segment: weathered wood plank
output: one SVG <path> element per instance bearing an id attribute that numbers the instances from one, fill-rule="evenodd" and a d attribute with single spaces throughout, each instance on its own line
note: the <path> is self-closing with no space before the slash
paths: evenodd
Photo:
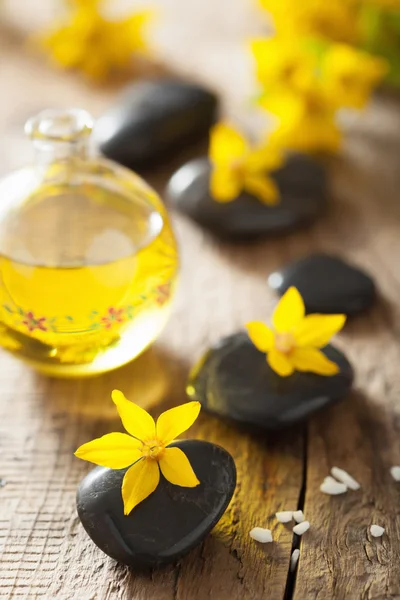
<path id="1" fill-rule="evenodd" d="M 303 537 L 294 598 L 298 600 L 318 598 L 326 600 L 333 598 L 400 598 L 400 487 L 393 480 L 389 472 L 389 467 L 400 462 L 400 436 L 399 371 L 400 350 L 398 333 L 400 321 L 398 295 L 399 283 L 398 258 L 400 254 L 400 228 L 398 195 L 394 192 L 399 183 L 397 160 L 400 147 L 400 127 L 397 101 L 382 97 L 370 114 L 368 135 L 362 137 L 362 146 L 356 145 L 356 134 L 349 148 L 347 161 L 336 174 L 336 191 L 347 195 L 345 208 L 337 204 L 329 221 L 333 248 L 357 257 L 357 261 L 367 267 L 379 284 L 380 299 L 375 309 L 348 324 L 340 341 L 355 366 L 357 390 L 342 404 L 319 416 L 309 425 L 306 491 L 304 512 L 311 523 L 311 530 Z M 349 471 L 361 484 L 361 490 L 336 497 L 329 497 L 319 492 L 319 486 L 334 464 Z M 374 539 L 367 530 L 372 523 L 382 525 L 387 531 L 382 539 Z M 378 142 L 386 137 L 388 141 L 383 147 Z M 391 124 L 392 132 L 384 127 Z"/>

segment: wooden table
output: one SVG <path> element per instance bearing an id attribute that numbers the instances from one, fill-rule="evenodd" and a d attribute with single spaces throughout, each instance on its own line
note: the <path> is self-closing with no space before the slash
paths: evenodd
<path id="1" fill-rule="evenodd" d="M 0 489 L 0 598 L 103 600 L 259 600 L 263 598 L 306 600 L 400 598 L 400 486 L 391 479 L 389 467 L 400 462 L 400 269 L 397 262 L 400 255 L 400 124 L 399 103 L 387 96 L 377 99 L 362 118 L 347 124 L 349 133 L 343 157 L 332 162 L 332 201 L 327 215 L 311 228 L 285 237 L 245 246 L 223 245 L 177 215 L 173 218 L 182 253 L 182 284 L 170 324 L 154 348 L 135 363 L 102 377 L 79 381 L 47 380 L 3 352 L 0 358 L 0 476 L 7 484 Z M 78 520 L 75 508 L 75 488 L 90 466 L 74 458 L 73 451 L 85 441 L 121 427 L 109 396 L 114 386 L 124 390 L 128 397 L 152 409 L 155 416 L 170 406 L 185 401 L 184 384 L 189 366 L 211 342 L 240 328 L 245 321 L 268 318 L 277 299 L 266 284 L 267 275 L 285 262 L 316 249 L 338 253 L 371 272 L 379 287 L 380 299 L 373 311 L 349 322 L 338 342 L 356 367 L 355 389 L 345 402 L 313 418 L 308 425 L 281 436 L 254 437 L 203 413 L 189 435 L 219 443 L 234 455 L 238 472 L 237 491 L 224 517 L 204 543 L 178 564 L 149 576 L 137 575 L 103 555 L 88 538 Z M 222 92 L 227 114 L 255 128 L 257 119 L 249 116 L 250 76 L 243 40 L 260 31 L 260 18 L 244 0 L 192 1 L 164 0 L 165 17 L 155 37 L 165 59 L 178 73 L 191 75 Z M 97 114 L 109 103 L 114 93 L 87 86 L 74 76 L 57 73 L 25 51 L 19 34 L 4 26 L 0 31 L 1 82 L 0 107 L 0 171 L 5 172 L 31 158 L 29 144 L 23 141 L 22 126 L 27 117 L 46 106 L 80 105 Z M 293 541 L 292 529 L 275 522 L 275 511 L 302 507 L 312 527 L 302 539 L 298 573 L 288 573 Z M 361 490 L 337 497 L 321 495 L 319 485 L 333 464 L 345 468 L 363 484 Z M 253 526 L 271 527 L 275 543 L 260 547 L 247 535 Z M 172 165 L 149 175 L 152 182 L 161 192 Z M 387 531 L 382 539 L 371 538 L 366 529 L 373 523 L 383 524 Z M 27 2 L 33 16 L 41 2 Z M 29 21 L 25 9 L 20 19 Z"/>

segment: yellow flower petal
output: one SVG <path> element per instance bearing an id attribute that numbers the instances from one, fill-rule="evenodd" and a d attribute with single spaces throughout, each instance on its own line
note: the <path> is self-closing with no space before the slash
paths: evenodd
<path id="1" fill-rule="evenodd" d="M 162 474 L 172 484 L 184 487 L 195 487 L 201 483 L 196 476 L 188 459 L 184 452 L 180 448 L 173 448 L 166 448 L 159 463 Z"/>
<path id="2" fill-rule="evenodd" d="M 288 92 L 267 94 L 261 102 L 262 106 L 278 117 L 279 125 L 269 136 L 269 144 L 307 151 L 325 150 L 331 152 L 336 152 L 340 146 L 341 134 L 336 123 L 336 110 L 338 106 L 335 95 L 329 94 L 316 84 L 315 78 L 308 82 L 303 82 L 304 88 L 301 92 L 296 94 Z"/>
<path id="3" fill-rule="evenodd" d="M 148 11 L 134 14 L 120 20 L 108 20 L 101 13 L 99 2 L 92 0 L 74 0 L 70 14 L 60 26 L 44 34 L 42 43 L 50 52 L 54 61 L 66 68 L 75 68 L 90 77 L 97 79 L 101 79 L 118 70 L 131 68 L 132 54 L 146 50 L 144 31 L 149 15 Z"/>
<path id="4" fill-rule="evenodd" d="M 122 392 L 118 390 L 114 390 L 112 393 L 112 398 L 115 404 L 124 427 L 131 435 L 143 441 L 147 439 L 153 439 L 155 436 L 155 423 L 153 418 L 142 408 L 126 399 L 126 398 Z"/>
<path id="5" fill-rule="evenodd" d="M 274 170 L 280 167 L 284 161 L 283 153 L 271 144 L 270 144 L 268 139 L 264 146 L 262 146 L 252 151 L 247 155 L 245 163 L 248 172 L 254 174 L 262 172 Z"/>
<path id="6" fill-rule="evenodd" d="M 124 514 L 128 515 L 133 509 L 136 506 L 151 494 L 157 487 L 160 477 L 159 467 L 156 460 L 149 458 L 145 459 L 143 458 L 129 468 L 124 477 L 122 485 L 122 496 L 124 504 Z"/>
<path id="7" fill-rule="evenodd" d="M 319 348 L 323 347 L 328 344 L 330 340 L 336 333 L 342 329 L 346 320 L 346 315 L 324 315 L 314 314 L 306 316 L 302 322 L 296 327 L 295 332 L 296 345 L 301 347 L 308 346 Z"/>
<path id="8" fill-rule="evenodd" d="M 200 402 L 194 401 L 173 408 L 166 411 L 159 416 L 156 427 L 156 436 L 164 445 L 168 445 L 170 443 L 178 436 L 185 431 L 194 423 L 198 416 L 201 408 Z"/>
<path id="9" fill-rule="evenodd" d="M 265 324 L 261 322 L 250 322 L 246 324 L 246 326 L 249 336 L 254 345 L 262 352 L 267 352 L 273 348 L 274 340 L 274 334 L 270 328 Z"/>
<path id="10" fill-rule="evenodd" d="M 248 152 L 249 148 L 247 141 L 241 134 L 228 124 L 224 123 L 218 123 L 211 128 L 210 135 L 209 157 L 211 161 L 218 165 L 229 164 L 233 161 L 244 157 L 244 155 Z"/>
<path id="11" fill-rule="evenodd" d="M 279 190 L 276 184 L 268 175 L 262 174 L 258 175 L 247 175 L 245 178 L 244 188 L 262 202 L 266 204 L 273 205 L 277 204 L 279 201 Z"/>
<path id="12" fill-rule="evenodd" d="M 294 287 L 290 287 L 281 298 L 274 312 L 272 322 L 277 332 L 289 332 L 301 322 L 305 314 L 305 308 L 303 300 L 298 290 Z"/>
<path id="13" fill-rule="evenodd" d="M 230 167 L 223 167 L 215 166 L 211 174 L 210 183 L 210 192 L 212 197 L 218 202 L 229 202 L 235 200 L 243 189 L 243 181 Z"/>
<path id="14" fill-rule="evenodd" d="M 121 469 L 133 464 L 142 456 L 141 449 L 142 443 L 126 434 L 115 432 L 103 436 L 82 445 L 76 450 L 75 455 L 79 458 L 93 463 L 97 465 L 115 469 Z"/>
<path id="15" fill-rule="evenodd" d="M 261 84 L 268 92 L 272 89 L 279 88 L 294 91 L 298 90 L 302 81 L 310 76 L 314 76 L 316 64 L 316 60 L 312 53 L 308 51 L 305 44 L 300 40 L 294 40 L 293 37 L 289 38 L 285 36 L 280 35 L 274 37 L 258 39 L 254 40 L 251 45 L 251 49 L 255 59 L 256 67 L 256 74 L 257 78 Z"/>
<path id="16" fill-rule="evenodd" d="M 302 371 L 311 372 L 322 375 L 333 375 L 339 372 L 339 368 L 337 364 L 330 360 L 319 350 L 315 348 L 296 348 L 290 355 L 290 359 L 295 369 Z"/>
<path id="17" fill-rule="evenodd" d="M 271 368 L 279 375 L 283 377 L 289 376 L 293 373 L 294 369 L 290 361 L 286 355 L 275 349 L 273 349 L 268 352 L 267 356 L 267 360 Z"/>
<path id="18" fill-rule="evenodd" d="M 388 68 L 386 61 L 380 58 L 376 57 L 345 44 L 331 44 L 324 57 L 322 66 L 323 82 L 327 93 L 335 95 L 342 106 L 361 108 L 366 104 L 374 88 L 384 76 L 387 72 Z"/>

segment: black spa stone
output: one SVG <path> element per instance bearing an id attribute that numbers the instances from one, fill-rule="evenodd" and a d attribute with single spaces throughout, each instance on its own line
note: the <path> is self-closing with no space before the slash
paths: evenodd
<path id="1" fill-rule="evenodd" d="M 194 160 L 181 167 L 171 178 L 167 188 L 167 195 L 172 204 L 180 211 L 205 228 L 222 237 L 236 239 L 245 239 L 280 234 L 310 223 L 322 213 L 326 205 L 327 181 L 324 167 L 315 160 L 305 155 L 293 154 L 288 157 L 286 164 L 272 174 L 280 190 L 281 202 L 274 206 L 267 206 L 253 196 L 244 192 L 232 202 L 224 203 L 215 202 L 209 192 L 211 167 L 207 158 Z"/>
<path id="2" fill-rule="evenodd" d="M 367 309 L 373 304 L 376 294 L 374 282 L 368 275 L 361 270 L 348 264 L 338 257 L 322 254 L 313 254 L 287 265 L 278 271 L 270 275 L 268 281 L 270 286 L 282 296 L 290 286 L 296 287 L 302 295 L 308 313 L 322 313 L 331 314 L 338 313 L 352 315 Z"/>
<path id="3" fill-rule="evenodd" d="M 121 490 L 122 479 L 126 470 L 113 470 L 97 466 L 82 480 L 77 493 L 77 508 L 80 519 L 86 531 L 96 545 L 106 554 L 118 561 L 138 569 L 152 568 L 172 562 L 180 558 L 202 541 L 219 520 L 227 507 L 235 490 L 236 480 L 236 470 L 234 462 L 230 454 L 222 448 L 209 442 L 197 440 L 183 440 L 171 444 L 184 450 L 201 484 L 194 488 L 186 488 L 170 484 L 161 474 L 159 486 L 148 498 L 134 508 L 130 515 L 124 517 Z"/>
<path id="4" fill-rule="evenodd" d="M 266 360 L 266 356 L 253 345 L 246 333 L 240 332 L 223 339 L 216 345 L 212 347 L 192 370 L 187 389 L 189 396 L 201 402 L 205 409 L 221 417 L 270 430 L 278 430 L 301 422 L 317 411 L 335 403 L 346 396 L 351 387 L 353 379 L 353 370 L 345 356 L 333 346 L 327 346 L 322 350 L 326 356 L 340 366 L 340 372 L 333 376 L 322 376 L 311 373 L 296 372 L 288 377 L 281 377 L 272 370 Z"/>
<path id="5" fill-rule="evenodd" d="M 215 94 L 200 86 L 185 82 L 167 79 L 139 81 L 127 88 L 121 98 L 98 119 L 94 132 L 94 139 L 100 150 L 105 156 L 130 168 L 143 167 L 156 161 L 176 150 L 207 136 L 210 128 L 217 118 L 218 100 Z"/>

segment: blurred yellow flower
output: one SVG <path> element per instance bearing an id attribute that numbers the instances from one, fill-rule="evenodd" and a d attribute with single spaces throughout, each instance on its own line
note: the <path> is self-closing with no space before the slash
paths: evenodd
<path id="1" fill-rule="evenodd" d="M 144 27 L 150 19 L 150 12 L 146 11 L 138 13 L 118 21 L 107 20 L 102 15 L 99 8 L 99 0 L 73 0 L 69 19 L 42 36 L 40 41 L 42 46 L 49 51 L 55 63 L 66 69 L 76 69 L 89 78 L 97 80 L 103 80 L 113 72 L 128 69 L 131 64 L 133 54 L 137 52 L 145 52 L 146 44 L 143 33 Z"/>
<path id="2" fill-rule="evenodd" d="M 319 89 L 317 81 L 314 87 L 300 94 L 287 93 L 280 96 L 274 95 L 265 98 L 262 102 L 263 106 L 277 117 L 278 125 L 270 136 L 271 143 L 285 148 L 307 152 L 323 152 L 334 153 L 338 151 L 341 143 L 341 134 L 335 121 L 336 104 Z"/>
<path id="3" fill-rule="evenodd" d="M 339 372 L 339 366 L 328 358 L 319 350 L 328 344 L 332 336 L 341 330 L 346 320 L 345 315 L 325 315 L 315 314 L 306 316 L 304 303 L 300 294 L 296 288 L 290 287 L 282 297 L 274 311 L 272 320 L 273 330 L 261 322 L 251 322 L 246 325 L 250 339 L 260 351 L 266 353 L 268 362 L 271 368 L 282 377 L 290 376 L 295 370 L 311 372 L 321 375 L 333 375 Z"/>
<path id="4" fill-rule="evenodd" d="M 264 88 L 268 91 L 276 87 L 295 90 L 303 87 L 304 81 L 308 81 L 310 77 L 315 71 L 317 65 L 315 57 L 311 53 L 306 51 L 302 45 L 296 42 L 292 37 L 279 36 L 274 38 L 252 40 L 251 48 L 256 64 L 256 75 L 258 80 Z"/>
<path id="5" fill-rule="evenodd" d="M 210 135 L 209 157 L 212 164 L 212 172 L 210 182 L 210 191 L 213 198 L 220 203 L 234 201 L 243 190 L 257 197 L 262 202 L 268 204 L 276 204 L 279 200 L 279 191 L 273 179 L 269 176 L 268 172 L 276 169 L 283 164 L 283 156 L 279 150 L 269 146 L 252 148 L 243 135 L 226 123 L 219 123 L 212 128 Z"/>
<path id="6" fill-rule="evenodd" d="M 327 94 L 332 95 L 339 105 L 346 107 L 361 108 L 366 104 L 375 86 L 381 81 L 388 71 L 388 66 L 385 60 L 375 57 L 344 44 L 332 44 L 324 55 L 322 65 L 322 81 Z"/>
<path id="7" fill-rule="evenodd" d="M 157 423 L 145 410 L 126 399 L 122 392 L 114 389 L 112 397 L 124 426 L 130 435 L 123 433 L 110 433 L 80 446 L 75 453 L 77 457 L 95 464 L 113 469 L 123 469 L 129 467 L 124 476 L 122 486 L 122 495 L 124 506 L 124 515 L 128 514 L 157 488 L 160 478 L 160 470 L 164 477 L 172 484 L 184 487 L 196 487 L 200 483 L 195 474 L 188 459 L 182 450 L 176 447 L 169 447 L 176 437 L 188 429 L 199 416 L 200 402 L 190 402 L 166 411 L 159 416 Z"/>
<path id="8" fill-rule="evenodd" d="M 279 34 L 285 34 L 295 40 L 300 36 L 320 37 L 325 39 L 339 41 L 351 41 L 357 37 L 357 3 L 351 0 L 260 0 L 261 6 L 270 13 L 276 29 Z"/>

